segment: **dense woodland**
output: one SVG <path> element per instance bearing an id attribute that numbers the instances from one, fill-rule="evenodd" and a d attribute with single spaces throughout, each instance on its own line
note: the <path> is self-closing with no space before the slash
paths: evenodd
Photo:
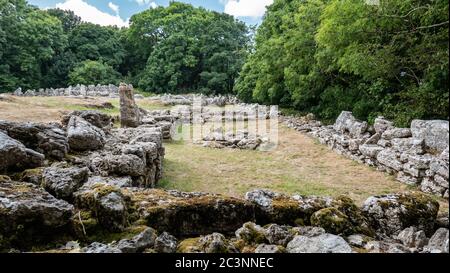
<path id="1" fill-rule="evenodd" d="M 30 5 L 24 0 L 0 0 L 0 92 L 10 92 L 19 87 L 28 88 L 62 87 L 78 84 L 106 84 L 127 81 L 145 92 L 160 93 L 176 93 L 199 92 L 206 94 L 236 94 L 244 101 L 278 105 L 303 112 L 312 112 L 325 120 L 332 120 L 343 110 L 352 110 L 357 117 L 370 120 L 380 114 L 396 121 L 398 125 L 406 125 L 414 118 L 433 118 L 448 119 L 449 87 L 448 0 L 275 0 L 266 13 L 260 26 L 256 30 L 231 16 L 173 1 L 168 7 L 149 9 L 132 17 L 128 28 L 105 27 L 83 22 L 74 13 L 57 9 L 42 10 Z"/>

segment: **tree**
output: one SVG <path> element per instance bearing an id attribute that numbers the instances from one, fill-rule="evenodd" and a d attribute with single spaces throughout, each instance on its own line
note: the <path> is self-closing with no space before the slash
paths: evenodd
<path id="1" fill-rule="evenodd" d="M 305 112 L 313 112 L 323 119 L 333 121 L 342 110 L 351 110 L 359 118 L 372 120 L 378 115 L 382 114 L 396 121 L 399 126 L 407 126 L 414 117 L 428 119 L 435 118 L 448 119 L 448 54 L 448 0 L 381 0 L 379 5 L 373 5 L 363 0 L 275 0 L 268 10 L 255 38 L 255 49 L 247 59 L 234 88 L 242 100 L 269 104 L 278 104 Z"/>
<path id="2" fill-rule="evenodd" d="M 81 24 L 81 18 L 74 13 L 73 11 L 67 10 L 62 10 L 58 8 L 54 9 L 48 9 L 47 12 L 51 15 L 57 18 L 62 22 L 63 28 L 66 33 L 71 31 L 75 28 Z"/>
<path id="3" fill-rule="evenodd" d="M 147 10 L 132 17 L 127 40 L 135 48 L 130 55 L 136 62 L 136 67 L 144 69 L 135 71 L 138 75 L 138 84 L 143 90 L 155 92 L 179 92 L 200 91 L 206 93 L 233 93 L 233 85 L 240 69 L 243 64 L 249 43 L 248 29 L 245 24 L 228 15 L 209 11 L 202 8 L 195 8 L 191 5 L 172 1 L 168 7 L 161 7 Z"/>
<path id="4" fill-rule="evenodd" d="M 26 88 L 38 88 L 43 86 L 43 76 L 42 65 L 51 60 L 53 55 L 64 48 L 67 42 L 67 38 L 64 34 L 61 22 L 56 18 L 43 11 L 28 5 L 24 0 L 0 0 L 0 35 L 1 33 L 0 42 L 2 46 L 0 50 L 0 89 L 3 91 L 12 91 L 19 86 Z"/>
<path id="5" fill-rule="evenodd" d="M 116 69 L 121 65 L 125 57 L 126 52 L 120 41 L 120 32 L 118 28 L 109 26 L 105 27 L 89 23 L 81 23 L 70 32 L 69 37 L 69 44 L 68 48 L 76 57 L 76 62 L 82 62 L 88 60 L 98 61 L 109 65 Z"/>
<path id="6" fill-rule="evenodd" d="M 96 61 L 89 61 L 91 60 L 83 62 L 72 71 L 70 72 L 69 77 L 70 78 L 69 83 L 73 85 L 80 84 L 88 85 L 93 84 L 104 84 L 102 85 L 110 84 L 114 84 L 118 85 L 122 76 L 110 66 Z"/>

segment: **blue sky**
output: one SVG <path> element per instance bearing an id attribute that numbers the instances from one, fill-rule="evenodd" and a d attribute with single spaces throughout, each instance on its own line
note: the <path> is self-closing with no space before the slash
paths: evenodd
<path id="1" fill-rule="evenodd" d="M 27 0 L 30 4 L 35 5 L 41 8 L 51 8 L 58 7 L 64 9 L 71 9 L 85 21 L 96 23 L 103 25 L 111 25 L 126 26 L 129 18 L 134 14 L 156 6 L 167 6 L 170 0 Z M 177 0 L 179 1 L 193 4 L 195 6 L 201 6 L 208 9 L 230 14 L 249 24 L 259 24 L 264 13 L 266 5 L 270 5 L 274 0 Z"/>

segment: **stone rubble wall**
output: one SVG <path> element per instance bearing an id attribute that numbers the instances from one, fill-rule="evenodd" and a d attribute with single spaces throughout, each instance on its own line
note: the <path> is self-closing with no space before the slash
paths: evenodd
<path id="1" fill-rule="evenodd" d="M 19 96 L 80 96 L 104 97 L 119 98 L 119 87 L 111 84 L 107 85 L 81 85 L 79 84 L 75 86 L 70 86 L 66 88 L 47 88 L 45 89 L 41 88 L 37 90 L 30 89 L 25 91 L 22 90 L 22 88 L 18 88 L 12 95 Z"/>
<path id="2" fill-rule="evenodd" d="M 373 126 L 369 126 L 367 122 L 358 120 L 349 112 L 343 111 L 333 125 L 325 126 L 311 115 L 299 118 L 285 117 L 284 122 L 287 126 L 312 136 L 338 153 L 358 162 L 374 167 L 380 171 L 384 171 L 396 176 L 397 181 L 416 186 L 422 191 L 447 198 L 449 194 L 449 122 L 442 120 L 416 120 L 412 121 L 410 128 L 400 128 L 394 127 L 393 122 L 389 121 L 382 117 L 376 118 Z"/>

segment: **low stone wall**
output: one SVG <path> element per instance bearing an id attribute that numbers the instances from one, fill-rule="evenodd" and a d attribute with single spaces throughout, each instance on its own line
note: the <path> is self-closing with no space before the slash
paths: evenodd
<path id="1" fill-rule="evenodd" d="M 414 120 L 409 128 L 398 128 L 393 126 L 393 122 L 389 121 L 382 117 L 376 118 L 373 126 L 369 126 L 367 122 L 358 120 L 349 112 L 341 112 L 334 125 L 324 126 L 311 115 L 301 118 L 285 117 L 284 122 L 290 127 L 316 138 L 322 143 L 339 153 L 358 162 L 374 167 L 381 171 L 385 171 L 396 176 L 397 180 L 407 184 L 416 186 L 423 191 L 448 198 L 449 194 L 449 122 L 442 120 Z"/>
<path id="2" fill-rule="evenodd" d="M 104 97 L 108 97 L 119 98 L 119 87 L 111 84 L 107 85 L 81 85 L 79 84 L 75 86 L 70 86 L 66 88 L 48 88 L 44 89 L 42 88 L 37 90 L 31 89 L 24 91 L 19 87 L 12 95 L 19 96 L 81 96 Z"/>

